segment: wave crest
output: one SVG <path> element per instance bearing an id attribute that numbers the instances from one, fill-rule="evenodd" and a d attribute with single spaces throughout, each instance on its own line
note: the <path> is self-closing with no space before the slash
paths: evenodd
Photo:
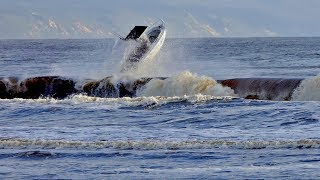
<path id="1" fill-rule="evenodd" d="M 320 149 L 320 140 L 313 140 L 309 139 L 292 141 L 250 141 L 239 141 L 217 140 L 202 140 L 180 141 L 169 141 L 151 140 L 141 141 L 125 140 L 111 141 L 113 140 L 91 142 L 79 141 L 53 140 L 34 140 L 18 139 L 2 138 L 0 141 L 0 148 L 12 148 L 16 147 L 21 148 L 46 148 L 50 149 L 55 148 L 89 148 L 87 149 L 96 148 L 101 149 L 105 148 L 124 149 L 148 150 L 167 149 L 200 149 L 223 148 L 250 149 L 262 149 L 266 148 L 281 149 L 292 149 L 311 148 Z"/>
<path id="2" fill-rule="evenodd" d="M 176 96 L 192 95 L 199 94 L 217 96 L 231 96 L 235 97 L 236 96 L 234 92 L 231 88 L 223 86 L 215 81 L 215 80 L 205 76 L 199 76 L 188 71 L 185 71 L 177 75 L 166 79 L 153 79 L 151 80 L 137 92 L 137 96 L 165 96 L 169 97 Z"/>
<path id="3" fill-rule="evenodd" d="M 320 101 L 320 75 L 309 79 L 307 79 L 303 80 L 299 86 L 295 89 L 292 95 L 292 100 L 299 101 Z"/>
<path id="4" fill-rule="evenodd" d="M 53 98 L 26 99 L 19 98 L 11 99 L 0 99 L 0 103 L 17 103 L 38 104 L 49 104 L 47 105 L 53 104 L 72 105 L 76 104 L 80 105 L 91 104 L 107 105 L 107 107 L 114 109 L 114 108 L 125 107 L 136 107 L 141 106 L 145 107 L 154 106 L 159 106 L 167 104 L 180 102 L 197 103 L 202 103 L 210 101 L 223 101 L 225 102 L 236 98 L 227 96 L 223 97 L 214 97 L 216 96 L 198 94 L 190 96 L 185 95 L 183 96 L 175 96 L 171 97 L 159 96 L 153 96 L 145 97 L 147 96 L 137 97 L 132 97 L 112 98 L 108 98 L 94 97 L 81 94 L 77 94 L 69 97 L 70 98 L 58 100 Z"/>

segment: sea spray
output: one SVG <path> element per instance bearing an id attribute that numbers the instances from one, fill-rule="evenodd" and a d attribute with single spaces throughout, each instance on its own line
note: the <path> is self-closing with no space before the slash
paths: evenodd
<path id="1" fill-rule="evenodd" d="M 188 71 L 184 71 L 177 75 L 163 80 L 161 79 L 153 79 L 144 86 L 139 90 L 137 92 L 137 96 L 178 96 L 191 95 L 200 94 L 216 96 L 231 96 L 235 97 L 236 96 L 234 92 L 231 88 L 227 87 L 223 87 L 222 85 L 217 83 L 214 79 L 205 76 L 201 76 L 192 73 Z"/>
<path id="2" fill-rule="evenodd" d="M 120 64 L 119 71 L 117 71 L 121 73 L 125 73 L 129 72 L 130 74 L 134 74 L 139 77 L 146 76 L 155 75 L 152 73 L 154 69 L 158 69 L 157 67 L 151 66 L 155 64 L 150 62 L 154 62 L 164 42 L 166 35 L 166 31 L 162 29 L 158 38 L 157 36 L 157 40 L 153 41 L 150 40 L 147 35 L 143 34 L 138 40 L 134 41 L 129 40 L 125 42 L 127 42 L 128 46 L 124 52 L 124 55 Z M 162 25 L 157 27 L 162 27 Z M 153 28 L 151 29 L 153 33 Z"/>
<path id="3" fill-rule="evenodd" d="M 297 101 L 320 101 L 320 75 L 317 76 L 312 78 L 311 78 L 303 80 L 300 85 L 296 88 L 292 95 L 292 100 Z"/>

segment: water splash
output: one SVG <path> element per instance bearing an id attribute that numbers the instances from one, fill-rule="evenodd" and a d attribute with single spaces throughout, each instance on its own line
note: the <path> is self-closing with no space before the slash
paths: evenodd
<path id="1" fill-rule="evenodd" d="M 182 97 L 176 96 L 172 97 L 156 96 L 145 97 L 145 96 L 140 97 L 136 97 L 108 98 L 94 97 L 81 94 L 77 94 L 65 99 L 44 98 L 32 99 L 24 99 L 20 98 L 8 99 L 0 99 L 0 104 L 4 103 L 5 104 L 13 104 L 17 103 L 21 104 L 22 103 L 31 105 L 29 106 L 46 105 L 59 105 L 64 106 L 68 105 L 72 106 L 76 105 L 81 106 L 92 105 L 96 104 L 97 106 L 102 107 L 103 105 L 103 109 L 117 109 L 123 107 L 157 107 L 168 104 L 173 103 L 181 102 L 196 103 L 202 103 L 210 101 L 221 101 L 226 102 L 235 98 L 231 97 L 217 97 L 209 95 L 203 95 L 199 94 L 191 96 L 180 96 Z"/>
<path id="2" fill-rule="evenodd" d="M 297 87 L 293 93 L 292 98 L 292 100 L 297 101 L 320 101 L 320 75 L 317 76 L 312 78 L 311 78 L 303 80 L 299 86 Z"/>
<path id="3" fill-rule="evenodd" d="M 140 89 L 137 93 L 138 96 L 166 96 L 168 97 L 173 96 L 177 96 L 192 95 L 199 94 L 217 96 L 230 96 L 237 97 L 232 89 L 228 87 L 224 87 L 213 79 L 205 76 L 201 76 L 192 73 L 188 71 L 184 71 L 177 75 L 163 80 L 161 79 L 153 79 Z"/>

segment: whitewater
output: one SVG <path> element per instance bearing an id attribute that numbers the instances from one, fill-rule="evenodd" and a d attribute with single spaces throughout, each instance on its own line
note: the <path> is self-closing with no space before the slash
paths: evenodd
<path id="1" fill-rule="evenodd" d="M 201 38 L 197 39 L 167 39 L 158 56 L 151 61 L 141 65 L 133 72 L 119 73 L 124 58 L 122 50 L 118 42 L 112 39 L 90 40 L 0 40 L 0 77 L 9 93 L 26 91 L 24 80 L 31 77 L 48 76 L 57 76 L 70 79 L 74 82 L 77 93 L 73 93 L 64 98 L 42 97 L 36 98 L 0 98 L 0 178 L 26 178 L 37 179 L 70 178 L 74 179 L 103 178 L 173 178 L 308 178 L 315 179 L 319 176 L 320 158 L 319 149 L 320 145 L 319 132 L 320 128 L 319 81 L 320 38 Z M 291 99 L 256 100 L 243 98 L 242 92 L 223 85 L 221 80 L 235 78 L 279 78 L 279 83 L 284 79 L 298 79 L 299 83 L 290 94 Z M 120 82 L 125 85 L 126 91 L 134 89 L 136 93 L 132 96 L 119 97 Z M 150 77 L 155 77 L 146 81 L 143 86 L 133 86 L 132 82 Z M 102 87 L 109 83 L 114 85 L 111 96 Z M 84 91 L 85 87 L 90 87 L 97 84 L 90 91 Z"/>

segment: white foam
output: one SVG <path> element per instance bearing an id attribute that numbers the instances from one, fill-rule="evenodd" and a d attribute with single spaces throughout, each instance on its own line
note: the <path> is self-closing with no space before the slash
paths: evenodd
<path id="1" fill-rule="evenodd" d="M 51 105 L 49 104 L 78 105 L 85 105 L 89 103 L 89 107 L 101 107 L 109 109 L 114 109 L 122 107 L 131 107 L 146 106 L 144 107 L 153 106 L 159 106 L 170 103 L 181 102 L 188 102 L 193 103 L 206 102 L 212 100 L 221 101 L 219 100 L 225 101 L 232 100 L 234 97 L 217 97 L 209 95 L 203 95 L 199 94 L 190 96 L 177 96 L 171 97 L 157 96 L 153 96 L 145 97 L 147 96 L 137 97 L 107 98 L 94 97 L 81 94 L 77 94 L 65 99 L 60 100 L 52 98 L 27 99 L 18 98 L 12 99 L 0 99 L 0 103 L 23 103 L 39 105 L 44 104 Z"/>
<path id="2" fill-rule="evenodd" d="M 199 94 L 217 96 L 217 97 L 222 96 L 230 96 L 237 97 L 232 89 L 228 87 L 224 87 L 213 79 L 205 76 L 199 76 L 188 71 L 185 71 L 177 75 L 164 80 L 158 79 L 154 79 L 149 82 L 141 89 L 137 93 L 138 96 L 163 96 L 170 97 L 175 96 L 194 95 Z"/>
<path id="3" fill-rule="evenodd" d="M 288 140 L 276 141 L 240 141 L 218 140 L 200 140 L 180 141 L 158 140 L 144 140 L 140 141 L 130 140 L 118 140 L 96 141 L 88 141 L 62 140 L 28 139 L 2 138 L 0 138 L 0 148 L 10 148 L 15 147 L 24 148 L 28 147 L 45 148 L 104 148 L 127 149 L 147 150 L 168 149 L 200 149 L 223 148 L 252 149 L 256 149 L 271 148 L 275 149 L 292 148 L 320 148 L 320 140 L 312 140 L 308 139 L 292 141 Z"/>
<path id="4" fill-rule="evenodd" d="M 294 91 L 292 95 L 292 100 L 297 101 L 320 101 L 320 76 L 317 76 L 312 78 L 303 80 L 300 84 Z"/>

